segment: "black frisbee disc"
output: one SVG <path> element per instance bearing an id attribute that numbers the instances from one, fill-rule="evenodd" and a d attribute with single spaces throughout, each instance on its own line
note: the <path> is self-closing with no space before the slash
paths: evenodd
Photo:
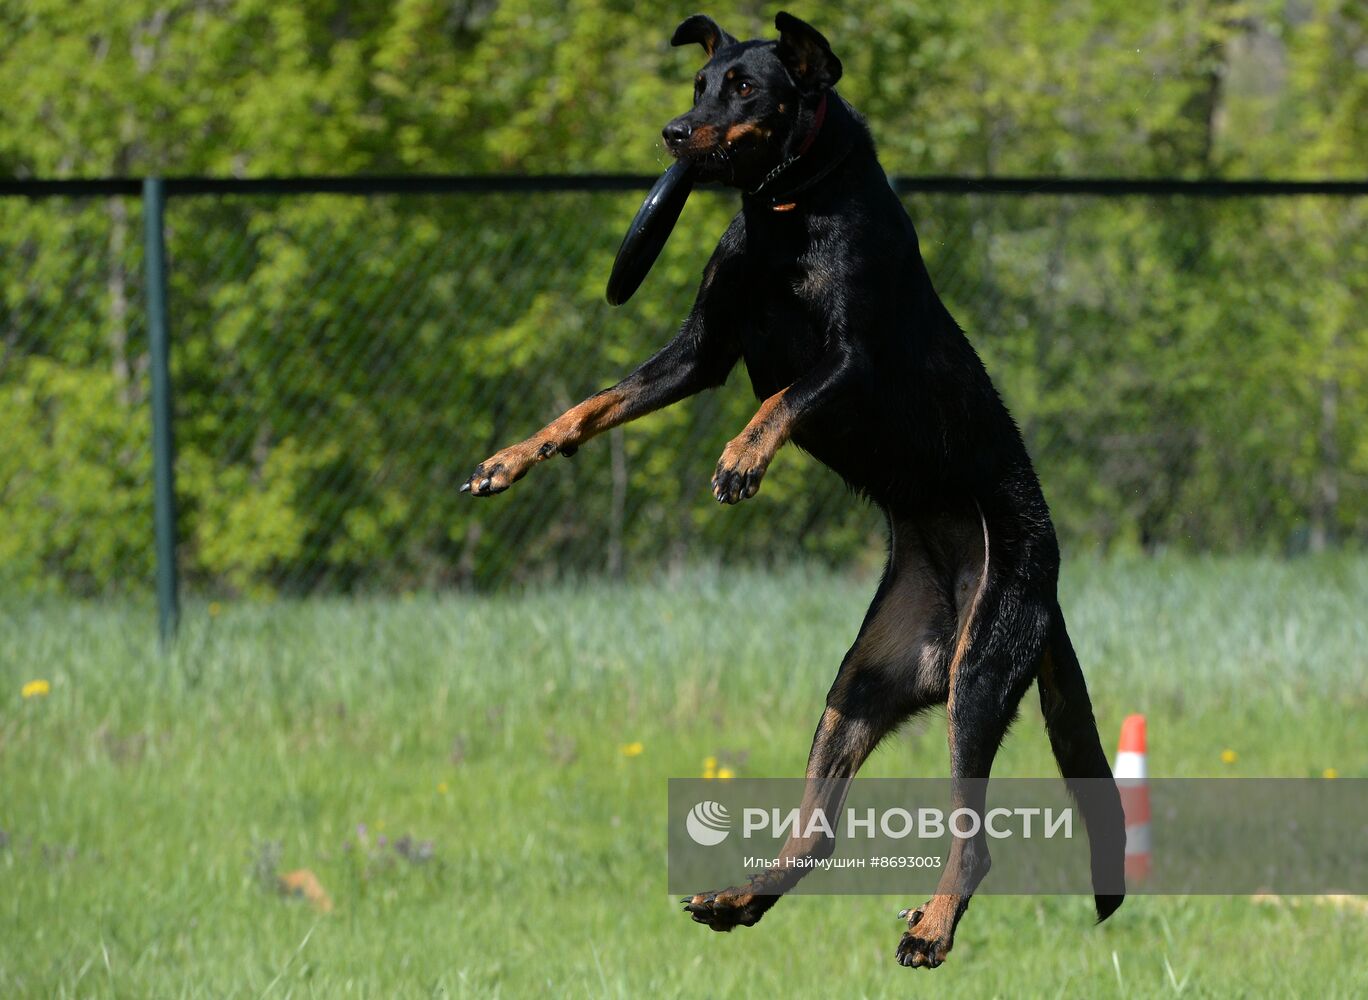
<path id="1" fill-rule="evenodd" d="M 606 298 L 611 305 L 620 305 L 632 296 L 646 276 L 667 240 L 693 187 L 693 164 L 678 160 L 654 184 L 634 218 L 618 250 L 607 285 Z"/>

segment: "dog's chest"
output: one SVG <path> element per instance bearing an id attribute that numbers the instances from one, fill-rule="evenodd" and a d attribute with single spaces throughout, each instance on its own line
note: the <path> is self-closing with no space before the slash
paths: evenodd
<path id="1" fill-rule="evenodd" d="M 743 357 L 757 397 L 765 398 L 788 386 L 817 363 L 825 346 L 826 325 L 821 298 L 812 293 L 823 279 L 800 258 L 786 261 L 769 260 L 756 269 L 744 308 L 745 316 L 740 329 Z"/>

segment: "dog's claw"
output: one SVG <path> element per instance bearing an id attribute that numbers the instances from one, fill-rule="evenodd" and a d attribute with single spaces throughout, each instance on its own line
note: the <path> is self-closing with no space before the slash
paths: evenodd
<path id="1" fill-rule="evenodd" d="M 458 492 L 462 493 L 469 492 L 470 488 L 470 483 L 467 481 L 461 485 Z"/>
<path id="2" fill-rule="evenodd" d="M 723 504 L 734 505 L 752 497 L 758 493 L 764 473 L 764 469 L 752 468 L 742 471 L 736 466 L 719 463 L 712 480 L 713 493 L 718 502 Z"/>

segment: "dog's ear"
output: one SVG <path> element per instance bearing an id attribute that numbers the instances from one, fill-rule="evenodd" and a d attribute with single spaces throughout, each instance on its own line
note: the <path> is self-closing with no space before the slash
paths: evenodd
<path id="1" fill-rule="evenodd" d="M 835 85 L 842 75 L 842 64 L 832 51 L 827 40 L 822 34 L 800 19 L 782 11 L 776 15 L 775 26 L 781 32 L 776 53 L 801 90 L 814 92 L 827 89 Z"/>
<path id="2" fill-rule="evenodd" d="M 725 31 L 710 17 L 699 13 L 688 18 L 677 27 L 671 39 L 671 44 L 676 47 L 696 42 L 701 45 L 710 59 L 719 48 L 736 43 L 737 39 Z"/>

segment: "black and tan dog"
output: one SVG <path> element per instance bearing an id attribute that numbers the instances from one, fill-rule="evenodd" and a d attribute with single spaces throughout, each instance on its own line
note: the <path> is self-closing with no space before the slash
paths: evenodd
<path id="1" fill-rule="evenodd" d="M 702 44 L 709 58 L 694 80 L 694 106 L 662 131 L 672 155 L 696 162 L 700 177 L 741 189 L 742 206 L 706 267 L 695 305 L 676 338 L 624 380 L 580 403 L 533 436 L 483 461 L 462 488 L 477 497 L 500 493 L 543 459 L 568 454 L 601 432 L 723 382 L 742 359 L 760 405 L 752 421 L 725 447 L 711 483 L 716 500 L 730 505 L 755 495 L 775 453 L 791 439 L 887 513 L 891 554 L 875 598 L 830 690 L 809 757 L 807 808 L 840 806 L 850 779 L 879 741 L 907 718 L 934 705 L 947 705 L 950 758 L 957 805 L 983 809 L 984 780 L 1025 692 L 1037 679 L 1050 741 L 1060 769 L 1079 800 L 1093 849 L 1092 873 L 1098 917 L 1106 918 L 1123 900 L 1123 816 L 1056 594 L 1059 554 L 1048 508 L 1020 435 L 977 355 L 932 287 L 912 224 L 884 175 L 865 123 L 833 89 L 843 70 L 824 37 L 804 22 L 781 12 L 778 41 L 737 41 L 701 14 L 682 22 L 671 41 Z M 896 957 L 903 965 L 936 967 L 944 960 L 970 896 L 989 867 L 986 839 L 955 840 L 935 896 L 909 912 Z M 720 930 L 752 924 L 808 869 L 799 867 L 756 874 L 745 884 L 685 900 L 694 920 Z M 820 836 L 789 839 L 783 857 L 825 856 L 834 846 Z"/>

